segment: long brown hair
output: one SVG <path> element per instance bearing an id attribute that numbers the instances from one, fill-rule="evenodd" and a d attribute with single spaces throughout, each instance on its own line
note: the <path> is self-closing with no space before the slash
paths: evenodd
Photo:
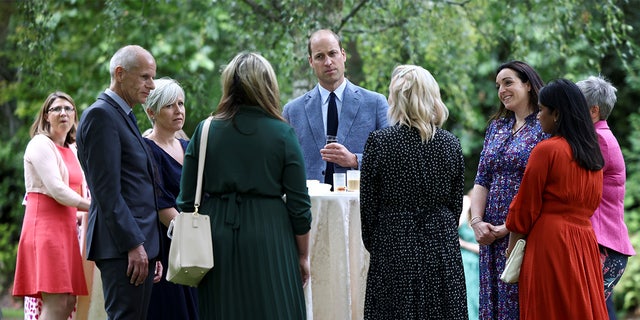
<path id="1" fill-rule="evenodd" d="M 504 69 L 510 69 L 514 71 L 520 80 L 524 83 L 529 83 L 531 87 L 529 94 L 529 106 L 530 112 L 537 112 L 538 95 L 539 91 L 544 85 L 544 83 L 535 69 L 523 61 L 514 60 L 501 64 L 496 71 L 496 75 Z M 490 120 L 494 120 L 513 116 L 513 111 L 506 109 L 505 105 L 500 100 L 500 105 L 497 112 L 491 116 Z"/>
<path id="2" fill-rule="evenodd" d="M 55 91 L 48 96 L 44 102 L 30 130 L 30 136 L 33 137 L 38 134 L 50 135 L 50 123 L 46 120 L 46 116 L 49 112 L 49 109 L 56 99 L 63 99 L 69 102 L 76 109 L 76 104 L 70 95 L 60 91 Z M 77 111 L 73 113 L 74 122 L 65 139 L 65 144 L 70 144 L 75 143 L 76 137 L 76 129 L 78 120 Z"/>
<path id="3" fill-rule="evenodd" d="M 232 119 L 239 110 L 241 105 L 256 106 L 260 106 L 269 116 L 280 120 L 285 121 L 280 112 L 280 98 L 278 85 L 274 70 L 269 62 L 260 54 L 243 52 L 235 56 L 232 60 L 225 68 L 222 74 L 222 87 L 223 91 L 221 99 L 214 117 L 217 119 Z"/>

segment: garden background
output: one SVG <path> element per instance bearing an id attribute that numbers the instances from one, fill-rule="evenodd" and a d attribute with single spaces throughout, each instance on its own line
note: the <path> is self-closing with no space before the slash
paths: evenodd
<path id="1" fill-rule="evenodd" d="M 108 62 L 112 54 L 124 44 L 138 44 L 148 49 L 157 59 L 157 77 L 167 76 L 177 79 L 186 91 L 187 118 L 185 130 L 190 136 L 196 124 L 215 109 L 220 97 L 220 70 L 239 51 L 257 51 L 273 64 L 278 76 L 283 104 L 314 86 L 316 82 L 307 60 L 307 38 L 311 32 L 320 28 L 330 28 L 341 35 L 347 55 L 347 77 L 356 84 L 387 95 L 391 71 L 397 64 L 416 64 L 428 69 L 439 83 L 444 101 L 452 113 L 444 126 L 460 138 L 465 154 L 467 188 L 471 188 L 488 119 L 499 104 L 495 87 L 495 69 L 500 63 L 514 59 L 523 60 L 535 67 L 545 82 L 561 77 L 579 81 L 590 75 L 603 74 L 618 88 L 618 102 L 608 122 L 623 148 L 627 168 L 626 219 L 634 246 L 640 253 L 640 68 L 639 49 L 640 7 L 638 0 L 534 0 L 512 1 L 484 0 L 243 0 L 239 1 L 217 0 L 30 0 L 14 1 L 0 0 L 0 142 L 0 291 L 5 308 L 16 303 L 8 295 L 13 279 L 16 248 L 22 223 L 24 186 L 22 155 L 29 138 L 28 129 L 46 96 L 56 89 L 71 94 L 82 113 L 109 84 Z M 633 317 L 640 304 L 640 259 L 633 257 L 623 278 L 616 288 L 615 302 L 621 317 Z M 151 127 L 140 107 L 135 107 L 141 130 Z"/>

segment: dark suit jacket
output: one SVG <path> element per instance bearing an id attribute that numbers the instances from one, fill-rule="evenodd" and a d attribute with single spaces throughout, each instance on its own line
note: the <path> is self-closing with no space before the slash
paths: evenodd
<path id="1" fill-rule="evenodd" d="M 155 258 L 159 252 L 159 239 L 160 233 L 154 185 L 154 176 L 152 158 L 138 129 L 128 117 L 124 110 L 108 94 L 102 93 L 94 104 L 84 111 L 80 120 L 77 131 L 78 158 L 84 171 L 91 194 L 91 203 L 88 222 L 87 241 L 88 260 L 96 260 L 118 258 L 126 258 L 128 251 L 143 243 L 149 259 Z"/>
<path id="2" fill-rule="evenodd" d="M 348 150 L 356 155 L 360 165 L 365 144 L 370 132 L 387 127 L 388 123 L 387 117 L 388 105 L 386 98 L 381 94 L 367 90 L 353 84 L 345 79 L 347 83 L 343 95 L 342 109 L 339 118 L 337 137 L 338 143 L 344 145 Z M 308 179 L 324 181 L 324 171 L 327 163 L 321 159 L 320 151 L 326 144 L 325 126 L 322 117 L 322 103 L 318 85 L 310 91 L 288 103 L 284 106 L 283 115 L 295 130 L 302 148 L 305 164 Z M 335 165 L 335 172 L 344 172 L 348 169 Z"/>

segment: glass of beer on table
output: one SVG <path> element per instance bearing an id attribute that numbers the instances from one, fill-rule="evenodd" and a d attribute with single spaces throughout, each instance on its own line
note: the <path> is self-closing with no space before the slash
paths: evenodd
<path id="1" fill-rule="evenodd" d="M 348 170 L 347 173 L 347 190 L 350 191 L 359 191 L 360 183 L 360 171 L 358 170 Z"/>

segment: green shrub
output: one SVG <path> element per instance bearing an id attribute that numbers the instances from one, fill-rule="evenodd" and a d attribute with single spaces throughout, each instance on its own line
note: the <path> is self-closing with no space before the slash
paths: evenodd
<path id="1" fill-rule="evenodd" d="M 631 114 L 628 119 L 631 129 L 631 134 L 626 138 L 630 148 L 623 150 L 627 172 L 625 203 L 625 219 L 631 239 L 632 244 L 638 253 L 640 253 L 640 115 L 636 114 Z M 627 314 L 633 313 L 640 307 L 640 258 L 633 256 L 628 261 L 626 271 L 614 290 L 614 297 L 616 308 L 621 316 Z"/>
<path id="2" fill-rule="evenodd" d="M 18 135 L 11 138 L 7 138 L 7 143 L 0 145 L 0 176 L 4 177 L 0 181 L 0 213 L 0 294 L 5 294 L 10 285 L 12 284 L 15 270 L 17 247 L 19 239 L 24 212 L 24 208 L 22 204 L 24 193 L 23 167 L 22 152 L 17 152 L 14 150 L 24 150 L 24 144 Z"/>

